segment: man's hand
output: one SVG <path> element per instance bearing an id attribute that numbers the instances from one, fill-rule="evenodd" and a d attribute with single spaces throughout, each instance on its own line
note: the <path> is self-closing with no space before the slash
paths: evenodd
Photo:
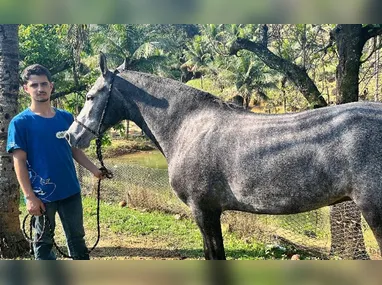
<path id="1" fill-rule="evenodd" d="M 109 170 L 104 167 L 101 167 L 101 168 L 97 170 L 94 174 L 95 177 L 101 180 L 105 178 L 107 178 L 111 179 L 113 177 L 113 173 Z"/>
<path id="2" fill-rule="evenodd" d="M 102 171 L 98 169 L 94 174 L 94 175 L 97 179 L 101 179 L 101 180 L 105 178 L 105 176 L 104 176 Z"/>
<path id="3" fill-rule="evenodd" d="M 32 195 L 28 197 L 26 197 L 26 206 L 28 211 L 30 215 L 39 216 L 41 216 L 45 210 L 45 206 L 43 202 L 38 198 L 34 195 L 32 197 Z"/>
<path id="4" fill-rule="evenodd" d="M 104 179 L 105 177 L 111 179 L 113 176 L 112 172 L 108 170 L 104 167 L 101 167 L 99 170 L 96 165 L 91 161 L 89 159 L 81 150 L 75 147 L 72 147 L 72 151 L 73 157 L 77 162 L 91 172 L 96 178 L 100 179 Z"/>

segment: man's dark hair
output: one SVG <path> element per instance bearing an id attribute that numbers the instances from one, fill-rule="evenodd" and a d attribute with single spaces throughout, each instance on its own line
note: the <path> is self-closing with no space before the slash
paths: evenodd
<path id="1" fill-rule="evenodd" d="M 47 68 L 39 64 L 34 64 L 29 66 L 24 69 L 21 75 L 21 79 L 24 85 L 25 84 L 26 84 L 29 79 L 31 75 L 35 75 L 39 76 L 44 75 L 46 76 L 49 82 L 52 82 L 52 78 L 51 74 Z"/>

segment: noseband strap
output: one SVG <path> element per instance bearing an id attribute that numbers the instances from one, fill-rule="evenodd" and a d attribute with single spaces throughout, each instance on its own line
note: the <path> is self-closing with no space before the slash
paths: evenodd
<path id="1" fill-rule="evenodd" d="M 75 122 L 80 125 L 88 131 L 98 138 L 99 136 L 100 138 L 100 134 L 95 131 L 92 129 L 88 127 L 84 124 L 75 118 L 74 122 L 75 120 Z"/>

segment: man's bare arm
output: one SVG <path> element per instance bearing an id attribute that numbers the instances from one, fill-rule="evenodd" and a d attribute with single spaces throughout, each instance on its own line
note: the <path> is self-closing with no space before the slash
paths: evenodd
<path id="1" fill-rule="evenodd" d="M 103 174 L 101 170 L 91 161 L 88 158 L 83 152 L 83 151 L 77 148 L 73 147 L 72 146 L 72 151 L 73 157 L 78 163 L 90 171 L 96 177 L 100 179 L 104 178 L 103 177 Z"/>
<path id="2" fill-rule="evenodd" d="M 37 197 L 33 191 L 29 177 L 28 168 L 27 170 L 26 164 L 27 156 L 26 152 L 20 149 L 15 149 L 13 153 L 14 166 L 17 178 L 23 193 L 26 199 L 27 208 L 28 212 L 32 215 L 39 216 L 42 214 L 40 210 L 45 211 L 45 206 L 43 202 Z"/>

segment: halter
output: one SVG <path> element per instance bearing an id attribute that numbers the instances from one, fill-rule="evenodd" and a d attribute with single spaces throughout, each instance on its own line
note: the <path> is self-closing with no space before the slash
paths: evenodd
<path id="1" fill-rule="evenodd" d="M 119 72 L 120 71 L 116 70 L 112 73 L 112 77 L 109 88 L 106 101 L 100 120 L 97 130 L 98 131 L 95 131 L 87 126 L 86 125 L 75 118 L 75 122 L 80 125 L 95 136 L 96 138 L 96 149 L 97 157 L 100 162 L 101 166 L 100 170 L 105 174 L 107 178 L 111 178 L 114 176 L 113 175 L 109 170 L 108 171 L 104 165 L 101 147 L 102 147 L 102 135 L 100 131 L 104 119 L 111 95 L 113 87 L 114 80 L 116 76 Z"/>
<path id="2" fill-rule="evenodd" d="M 114 80 L 118 72 L 117 70 L 112 73 L 112 77 L 108 92 L 106 102 L 104 108 L 102 112 L 101 118 L 98 126 L 97 131 L 95 131 L 87 126 L 76 118 L 75 119 L 74 121 L 78 124 L 80 125 L 95 136 L 97 139 L 97 140 L 102 138 L 102 133 L 101 135 L 100 131 L 104 118 L 108 106 L 109 100 L 109 99 L 111 96 Z"/>

